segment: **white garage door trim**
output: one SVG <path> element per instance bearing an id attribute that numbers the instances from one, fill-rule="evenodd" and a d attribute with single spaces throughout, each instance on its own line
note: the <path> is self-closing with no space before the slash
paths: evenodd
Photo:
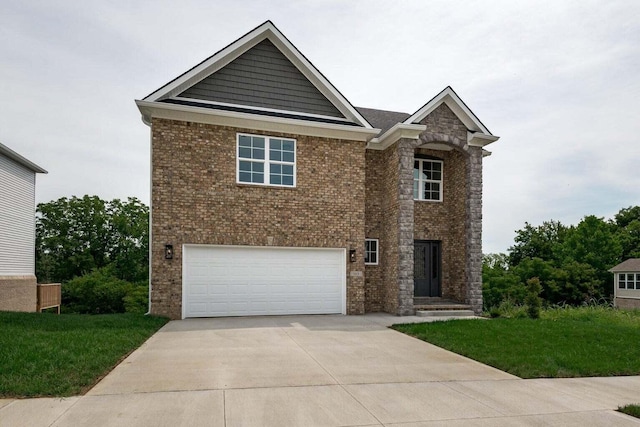
<path id="1" fill-rule="evenodd" d="M 342 248 L 313 248 L 186 244 L 182 248 L 182 318 L 191 317 L 202 317 L 264 315 L 346 313 L 346 250 Z M 319 296 L 318 300 L 305 298 L 299 293 L 301 288 L 307 289 L 315 287 L 315 291 L 326 288 L 318 283 L 327 281 L 327 268 L 331 268 L 329 276 L 334 290 Z M 202 312 L 192 307 L 195 300 L 191 297 L 197 289 L 203 295 Z M 221 303 L 214 309 L 212 304 L 218 297 L 205 300 L 213 293 L 219 295 Z M 253 264 L 243 266 L 233 259 L 250 259 Z M 308 281 L 301 287 L 297 278 L 301 275 Z M 219 283 L 212 283 L 208 277 L 224 278 Z M 216 264 L 210 263 L 214 256 L 221 261 Z M 199 266 L 194 257 L 200 257 L 202 262 Z M 268 271 L 272 274 L 273 280 L 269 279 Z"/>

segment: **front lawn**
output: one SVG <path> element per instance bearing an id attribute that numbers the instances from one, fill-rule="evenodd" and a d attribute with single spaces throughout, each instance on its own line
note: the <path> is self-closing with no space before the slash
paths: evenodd
<path id="1" fill-rule="evenodd" d="M 632 405 L 627 405 L 623 407 L 618 407 L 618 411 L 637 418 L 640 418 L 640 405 L 634 404 L 630 404 Z"/>
<path id="2" fill-rule="evenodd" d="M 418 324 L 393 325 L 395 329 L 446 349 L 523 378 L 570 377 L 639 375 L 640 369 L 640 311 L 626 311 L 594 307 L 546 310 L 542 312 L 540 319 L 534 320 L 528 318 L 459 320 Z"/>
<path id="3" fill-rule="evenodd" d="M 132 314 L 90 315 L 0 312 L 0 397 L 70 396 L 84 393 L 123 359 L 127 355 L 138 347 L 168 321 L 164 318 Z"/>

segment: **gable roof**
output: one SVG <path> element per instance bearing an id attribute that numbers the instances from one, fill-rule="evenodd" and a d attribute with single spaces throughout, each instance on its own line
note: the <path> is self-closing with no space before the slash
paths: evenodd
<path id="1" fill-rule="evenodd" d="M 40 173 L 47 174 L 48 172 L 44 169 L 20 155 L 6 146 L 0 143 L 0 155 L 4 155 L 5 157 L 9 158 L 28 169 L 36 173 Z"/>
<path id="2" fill-rule="evenodd" d="M 342 125 L 355 126 L 371 130 L 372 126 L 322 74 L 275 26 L 271 21 L 267 21 L 194 67 L 147 96 L 141 101 L 137 101 L 139 107 L 150 107 L 147 103 L 160 102 L 207 109 L 320 122 Z M 306 94 L 304 102 L 300 102 L 301 97 L 291 96 L 293 92 Z M 231 87 L 231 92 L 221 90 L 222 86 Z M 252 66 L 259 68 L 252 71 Z"/>
<path id="3" fill-rule="evenodd" d="M 417 124 L 444 102 L 452 111 L 465 125 L 471 132 L 479 132 L 486 135 L 492 135 L 491 133 L 478 118 L 468 107 L 449 85 L 403 122 L 406 124 Z"/>
<path id="4" fill-rule="evenodd" d="M 633 259 L 628 259 L 610 269 L 609 272 L 615 273 L 616 272 L 640 272 L 640 258 L 631 258 Z"/>

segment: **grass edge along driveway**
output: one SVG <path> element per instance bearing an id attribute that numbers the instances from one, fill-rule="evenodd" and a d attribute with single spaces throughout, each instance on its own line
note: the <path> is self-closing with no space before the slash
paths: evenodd
<path id="1" fill-rule="evenodd" d="M 167 322 L 166 318 L 136 314 L 84 315 L 68 314 L 0 312 L 0 364 L 2 371 L 0 378 L 0 398 L 10 398 L 56 396 L 61 397 L 83 394 Z"/>
<path id="2" fill-rule="evenodd" d="M 416 324 L 393 325 L 394 329 L 517 376 L 523 378 L 545 378 L 640 375 L 640 310 L 628 311 L 597 307 L 584 307 L 544 310 L 540 319 L 512 318 L 461 320 Z"/>

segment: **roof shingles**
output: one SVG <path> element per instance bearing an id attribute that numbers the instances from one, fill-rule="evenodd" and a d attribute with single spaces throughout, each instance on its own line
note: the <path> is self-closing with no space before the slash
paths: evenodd
<path id="1" fill-rule="evenodd" d="M 626 260 L 619 264 L 611 268 L 609 271 L 613 273 L 618 272 L 640 272 L 640 258 L 632 258 Z"/>

